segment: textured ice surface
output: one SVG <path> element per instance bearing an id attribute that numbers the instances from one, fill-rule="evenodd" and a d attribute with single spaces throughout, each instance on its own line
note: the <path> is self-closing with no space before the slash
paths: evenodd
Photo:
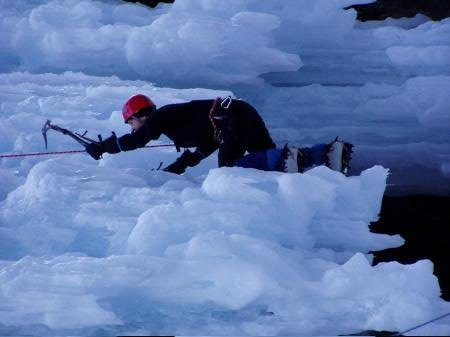
<path id="1" fill-rule="evenodd" d="M 119 112 L 126 97 L 138 92 L 148 95 L 159 105 L 233 94 L 257 106 L 279 146 L 287 142 L 299 145 L 327 142 L 338 135 L 356 144 L 351 178 L 320 167 L 301 175 L 238 169 L 218 169 L 215 154 L 182 176 L 152 170 L 177 158 L 173 148 L 146 149 L 106 156 L 99 163 L 84 154 L 49 157 L 3 158 L 0 162 L 0 335 L 100 335 L 173 334 L 198 335 L 338 335 L 372 329 L 401 331 L 449 311 L 449 306 L 439 298 L 439 288 L 429 260 L 406 266 L 390 262 L 371 267 L 368 251 L 398 246 L 402 239 L 370 233 L 367 224 L 376 220 L 386 183 L 418 191 L 447 192 L 449 187 L 449 115 L 448 20 L 432 23 L 420 18 L 366 25 L 355 23 L 355 12 L 340 10 L 355 1 L 286 1 L 282 3 L 254 1 L 180 1 L 151 10 L 141 6 L 105 1 L 0 1 L 0 153 L 42 152 L 44 146 L 40 128 L 48 118 L 54 123 L 90 135 L 128 132 Z M 71 139 L 49 130 L 49 150 L 80 149 Z M 417 330 L 415 334 L 450 334 L 448 318 Z"/>
<path id="2" fill-rule="evenodd" d="M 302 174 L 286 174 L 236 168 L 215 169 L 217 158 L 215 154 L 182 176 L 152 170 L 162 161 L 168 163 L 178 155 L 174 148 L 152 148 L 105 156 L 99 163 L 83 154 L 48 157 L 4 158 L 1 163 L 0 240 L 0 333 L 5 334 L 71 334 L 82 335 L 153 334 L 313 334 L 334 334 L 355 332 L 369 329 L 401 330 L 448 310 L 448 305 L 439 298 L 439 288 L 429 260 L 409 266 L 389 262 L 371 268 L 369 251 L 398 246 L 403 242 L 400 238 L 370 233 L 367 225 L 377 217 L 388 173 L 381 165 L 367 168 L 359 175 L 347 177 L 321 166 Z M 133 91 L 151 95 L 157 104 L 229 94 L 205 89 L 180 89 L 159 88 L 142 81 L 122 81 L 115 77 L 94 77 L 76 73 L 31 75 L 27 73 L 1 74 L 2 104 L 3 151 L 11 152 L 43 151 L 43 143 L 40 128 L 46 119 L 80 132 L 87 128 L 93 133 L 128 132 L 117 108 Z M 49 150 L 79 148 L 71 139 L 49 130 Z M 445 322 L 429 326 L 428 333 L 448 334 L 449 325 Z"/>
<path id="3" fill-rule="evenodd" d="M 356 173 L 376 163 L 392 169 L 388 184 L 388 193 L 411 193 L 450 194 L 448 179 L 441 169 L 450 163 L 450 141 L 448 129 L 450 102 L 446 90 L 449 81 L 450 19 L 432 23 L 423 16 L 407 19 L 388 19 L 381 22 L 356 23 L 356 11 L 341 9 L 356 1 L 326 0 L 286 0 L 279 3 L 250 0 L 228 1 L 179 1 L 172 5 L 160 4 L 156 9 L 134 4 L 120 4 L 110 1 L 44 0 L 12 2 L 5 0 L 0 2 L 0 56 L 0 72 L 23 71 L 61 73 L 67 71 L 149 81 L 158 85 L 182 88 L 203 87 L 224 88 L 256 105 L 268 122 L 269 127 L 290 125 L 293 129 L 277 135 L 277 142 L 303 146 L 302 141 L 328 142 L 338 135 L 356 144 L 360 162 L 354 162 L 353 168 Z M 105 107 L 105 111 L 120 108 L 114 105 Z M 298 98 L 304 101 L 304 105 L 295 105 Z M 291 117 L 292 112 L 301 114 L 301 118 Z M 317 134 L 318 121 L 322 130 Z"/>
<path id="4" fill-rule="evenodd" d="M 439 290 L 430 262 L 424 261 L 411 266 L 389 263 L 372 267 L 363 252 L 400 245 L 402 239 L 369 233 L 367 224 L 377 218 L 387 171 L 379 166 L 368 169 L 360 176 L 347 178 L 322 166 L 303 174 L 282 174 L 235 168 L 212 169 L 204 178 L 180 177 L 164 172 L 148 172 L 139 167 L 123 168 L 110 166 L 107 160 L 100 166 L 88 158 L 78 155 L 71 158 L 43 160 L 31 169 L 24 183 L 10 193 L 0 206 L 2 230 L 1 273 L 2 331 L 29 332 L 37 327 L 55 333 L 118 333 L 144 331 L 148 333 L 211 334 L 223 331 L 241 334 L 286 333 L 334 334 L 371 328 L 397 330 L 434 315 L 448 307 L 439 297 Z"/>

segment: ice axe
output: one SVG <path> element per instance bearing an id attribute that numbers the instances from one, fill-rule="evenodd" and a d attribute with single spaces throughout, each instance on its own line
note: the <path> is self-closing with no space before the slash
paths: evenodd
<path id="1" fill-rule="evenodd" d="M 48 142 L 47 140 L 47 131 L 51 129 L 61 133 L 65 135 L 67 135 L 72 138 L 85 147 L 92 143 L 98 143 L 96 144 L 100 143 L 94 140 L 87 137 L 84 135 L 88 132 L 87 131 L 82 134 L 79 134 L 53 124 L 51 124 L 51 120 L 47 120 L 43 127 L 42 128 L 42 132 L 45 144 L 46 151 L 47 149 Z"/>

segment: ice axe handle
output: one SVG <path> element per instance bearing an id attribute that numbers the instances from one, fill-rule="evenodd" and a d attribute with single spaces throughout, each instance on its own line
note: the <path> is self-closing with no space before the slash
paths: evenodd
<path id="1" fill-rule="evenodd" d="M 101 148 L 103 152 L 103 140 L 101 135 L 99 134 L 98 133 L 99 145 Z"/>

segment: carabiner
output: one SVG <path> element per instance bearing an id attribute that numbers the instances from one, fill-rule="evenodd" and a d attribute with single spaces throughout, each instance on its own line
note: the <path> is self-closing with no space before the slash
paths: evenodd
<path id="1" fill-rule="evenodd" d="M 230 106 L 232 102 L 232 100 L 231 96 L 227 96 L 226 98 L 222 100 L 221 105 L 222 108 L 224 109 L 228 109 Z"/>

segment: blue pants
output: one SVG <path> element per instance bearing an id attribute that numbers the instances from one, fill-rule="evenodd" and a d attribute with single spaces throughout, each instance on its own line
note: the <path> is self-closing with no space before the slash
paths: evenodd
<path id="1" fill-rule="evenodd" d="M 282 171 L 283 163 L 282 152 L 283 154 L 283 149 L 269 149 L 248 154 L 234 161 L 233 166 L 239 167 L 260 169 L 266 171 Z M 304 158 L 301 167 L 306 168 L 325 164 L 325 152 L 326 144 L 317 144 L 311 147 L 300 148 Z"/>

